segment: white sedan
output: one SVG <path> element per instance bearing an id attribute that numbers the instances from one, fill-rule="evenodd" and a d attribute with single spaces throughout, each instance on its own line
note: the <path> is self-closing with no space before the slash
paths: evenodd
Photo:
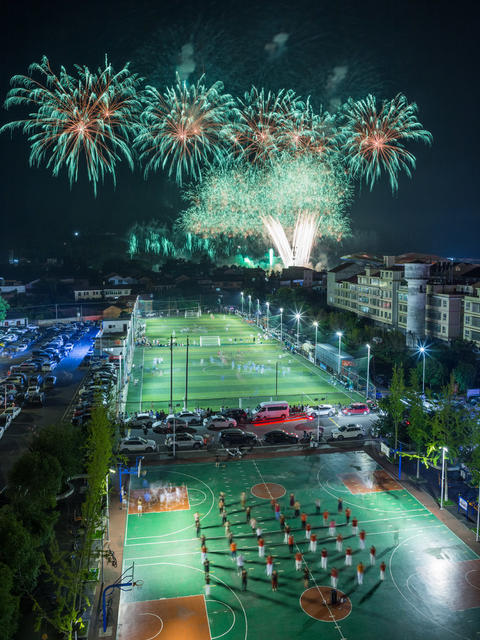
<path id="1" fill-rule="evenodd" d="M 122 440 L 120 444 L 120 453 L 124 453 L 129 452 L 136 453 L 153 452 L 157 450 L 157 443 L 153 440 L 149 440 L 139 437 L 130 437 Z"/>
<path id="2" fill-rule="evenodd" d="M 358 424 L 349 424 L 341 426 L 337 429 L 333 429 L 330 436 L 334 440 L 339 440 L 361 438 L 365 438 L 365 432 L 362 426 Z"/>
<path id="3" fill-rule="evenodd" d="M 215 415 L 204 419 L 203 423 L 206 428 L 210 430 L 220 430 L 237 427 L 237 423 L 235 419 L 220 415 Z"/>
<path id="4" fill-rule="evenodd" d="M 183 421 L 188 424 L 197 425 L 202 425 L 202 420 L 199 414 L 186 410 L 180 412 L 175 414 L 169 414 L 166 419 L 166 421 L 173 424 L 173 417 L 177 418 Z"/>
<path id="5" fill-rule="evenodd" d="M 327 404 L 323 405 L 310 406 L 307 410 L 307 415 L 316 417 L 321 416 L 326 416 L 330 417 L 337 414 L 337 409 L 332 405 Z"/>

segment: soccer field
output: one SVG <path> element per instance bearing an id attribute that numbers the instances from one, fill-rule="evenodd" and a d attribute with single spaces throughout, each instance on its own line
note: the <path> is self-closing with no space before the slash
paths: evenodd
<path id="1" fill-rule="evenodd" d="M 146 467 L 144 476 L 131 478 L 123 560 L 124 571 L 134 564 L 134 580 L 143 581 L 143 588 L 121 594 L 117 640 L 147 640 L 158 636 L 167 640 L 215 640 L 281 639 L 370 640 L 375 638 L 436 640 L 475 639 L 480 628 L 480 561 L 477 555 L 364 452 L 231 461 L 216 467 L 214 463 Z M 218 499 L 221 491 L 225 492 L 225 504 L 231 531 L 248 575 L 247 591 L 243 591 L 219 514 Z M 304 530 L 289 504 L 289 493 L 293 492 L 318 539 L 316 551 L 311 550 Z M 261 529 L 265 544 L 265 557 L 259 557 L 257 539 L 248 523 L 240 502 L 241 492 L 246 492 L 248 504 Z M 198 512 L 210 563 L 210 593 L 205 587 L 205 575 L 194 525 L 194 512 Z M 271 508 L 270 495 L 276 496 L 294 537 L 293 552 L 285 542 L 283 532 Z M 338 591 L 347 598 L 342 605 L 331 605 L 330 571 L 334 566 L 338 572 Z M 266 556 L 273 555 L 274 568 L 278 573 L 278 591 L 272 591 L 270 579 L 266 575 Z M 366 534 L 365 549 L 346 517 L 347 506 Z M 137 499 L 148 493 L 152 496 L 149 508 L 137 516 Z M 324 525 L 323 510 L 336 521 L 334 534 Z M 168 503 L 153 501 L 166 488 L 171 488 Z M 361 562 L 365 566 L 363 585 L 357 582 L 357 565 Z M 352 549 L 352 567 L 344 564 L 347 546 Z M 321 549 L 327 549 L 327 569 L 321 567 Z M 295 569 L 295 553 L 302 553 L 300 572 Z M 370 545 L 376 548 L 375 565 L 370 564 Z M 386 563 L 385 580 L 380 581 L 380 562 Z M 343 498 L 343 512 L 337 513 L 337 498 Z M 337 534 L 343 535 L 342 550 L 337 549 Z M 321 514 L 316 513 L 315 501 L 321 499 Z M 308 584 L 304 584 L 304 570 L 308 576 Z M 176 486 L 181 498 L 175 499 Z"/>
<path id="2" fill-rule="evenodd" d="M 170 349 L 168 345 L 171 335 L 175 340 L 173 351 L 173 403 L 175 407 L 183 407 L 185 403 L 186 373 L 186 342 L 189 337 L 188 380 L 188 408 L 200 407 L 217 409 L 221 406 L 252 408 L 262 401 L 282 399 L 294 404 L 317 404 L 322 402 L 346 404 L 354 400 L 361 400 L 360 395 L 332 385 L 330 376 L 303 358 L 283 349 L 276 340 L 266 338 L 255 324 L 250 324 L 235 315 L 217 315 L 191 318 L 177 317 L 146 319 L 146 337 L 150 342 L 157 341 L 164 346 L 136 347 L 130 381 L 127 402 L 127 412 L 143 409 L 167 409 L 170 397 Z"/>

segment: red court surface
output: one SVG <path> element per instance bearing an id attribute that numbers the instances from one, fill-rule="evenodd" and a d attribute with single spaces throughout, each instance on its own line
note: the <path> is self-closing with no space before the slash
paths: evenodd
<path id="1" fill-rule="evenodd" d="M 171 487 L 170 490 L 163 488 L 157 489 L 153 486 L 149 488 L 150 501 L 145 499 L 145 490 L 141 489 L 137 489 L 130 492 L 129 510 L 129 514 L 138 514 L 138 499 L 141 498 L 142 502 L 142 513 L 159 513 L 168 511 L 189 510 L 190 506 L 187 488 L 185 486 L 179 487 Z"/>
<path id="2" fill-rule="evenodd" d="M 120 609 L 118 624 L 117 640 L 152 640 L 157 637 L 163 640 L 211 640 L 211 637 L 204 596 L 198 595 L 139 602 L 125 603 Z"/>
<path id="3" fill-rule="evenodd" d="M 418 572 L 423 583 L 430 595 L 442 601 L 451 611 L 461 611 L 480 607 L 480 560 L 472 560 L 460 562 L 453 562 L 449 560 L 437 560 L 432 566 L 421 567 Z"/>
<path id="4" fill-rule="evenodd" d="M 342 474 L 340 477 L 343 483 L 352 494 L 363 494 L 397 490 L 401 490 L 404 488 L 397 482 L 384 470 L 376 470 L 366 476 L 356 473 Z"/>

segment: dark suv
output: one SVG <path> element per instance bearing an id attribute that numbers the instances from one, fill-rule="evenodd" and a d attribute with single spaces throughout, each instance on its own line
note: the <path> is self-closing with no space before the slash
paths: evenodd
<path id="1" fill-rule="evenodd" d="M 232 418 L 236 420 L 237 424 L 243 424 L 247 423 L 248 419 L 247 413 L 244 409 L 236 408 L 228 408 L 222 411 L 222 415 Z"/>
<path id="2" fill-rule="evenodd" d="M 249 432 L 245 432 L 239 429 L 229 429 L 231 430 L 221 432 L 219 440 L 220 443 L 225 446 L 254 446 L 257 442 L 257 437 L 255 433 Z"/>

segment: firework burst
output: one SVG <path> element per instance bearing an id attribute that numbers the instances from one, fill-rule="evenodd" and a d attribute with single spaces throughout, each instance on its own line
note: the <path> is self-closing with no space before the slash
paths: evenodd
<path id="1" fill-rule="evenodd" d="M 416 163 L 415 157 L 405 146 L 405 142 L 416 141 L 431 143 L 432 139 L 431 133 L 425 130 L 417 118 L 417 107 L 415 103 L 409 104 L 405 96 L 399 93 L 394 99 L 385 101 L 377 108 L 375 96 L 369 95 L 364 99 L 357 101 L 349 100 L 343 108 L 343 119 L 341 133 L 341 151 L 344 156 L 346 165 L 353 175 L 361 180 L 364 179 L 371 189 L 384 171 L 388 175 L 392 191 L 398 190 L 398 174 L 403 170 L 410 178 Z"/>
<path id="2" fill-rule="evenodd" d="M 174 174 L 177 183 L 181 185 L 186 177 L 200 179 L 204 168 L 214 161 L 220 161 L 225 153 L 229 116 L 234 105 L 232 97 L 228 94 L 223 93 L 223 83 L 217 82 L 208 89 L 201 80 L 190 86 L 179 80 L 175 86 L 167 89 L 163 94 L 156 88 L 147 85 L 145 93 L 145 106 L 142 116 L 142 125 L 134 143 L 140 152 L 140 158 L 145 164 L 145 175 L 168 166 L 168 176 Z"/>
<path id="3" fill-rule="evenodd" d="M 92 74 L 87 67 L 76 67 L 76 77 L 69 75 L 63 66 L 58 75 L 53 72 L 48 60 L 45 56 L 40 63 L 30 65 L 28 76 L 18 75 L 11 79 L 12 88 L 7 95 L 4 107 L 25 106 L 30 110 L 29 118 L 8 123 L 1 128 L 0 132 L 21 129 L 28 137 L 31 146 L 30 161 L 31 166 L 39 166 L 45 162 L 56 177 L 65 167 L 71 184 L 77 180 L 80 162 L 84 160 L 89 180 L 93 183 L 95 194 L 98 182 L 107 174 L 111 174 L 115 183 L 116 164 L 123 158 L 133 169 L 133 161 L 130 145 L 131 134 L 139 111 L 137 89 L 140 79 L 129 71 L 128 65 L 116 73 L 106 59 L 104 68 Z M 31 76 L 38 73 L 43 81 L 38 81 Z"/>

